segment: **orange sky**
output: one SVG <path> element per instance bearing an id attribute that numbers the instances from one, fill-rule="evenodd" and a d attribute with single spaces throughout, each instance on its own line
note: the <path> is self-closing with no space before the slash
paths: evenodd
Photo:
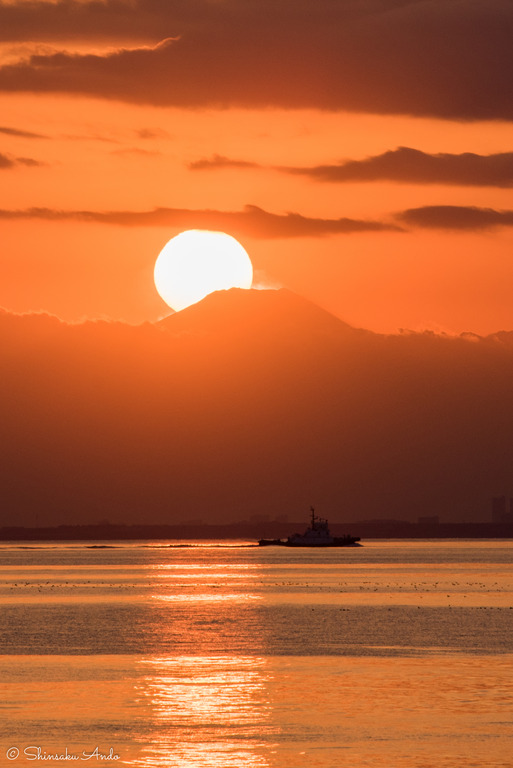
<path id="1" fill-rule="evenodd" d="M 289 287 L 353 325 L 389 333 L 401 328 L 486 333 L 513 328 L 513 169 L 512 122 L 513 6 L 503 0 L 439 0 L 311 1 L 195 0 L 184 4 L 171 0 L 0 2 L 0 211 L 0 306 L 12 312 L 46 311 L 68 321 L 107 317 L 134 323 L 156 320 L 168 312 L 153 286 L 153 265 L 167 239 L 186 228 L 217 227 L 239 238 L 253 260 L 256 285 Z"/>

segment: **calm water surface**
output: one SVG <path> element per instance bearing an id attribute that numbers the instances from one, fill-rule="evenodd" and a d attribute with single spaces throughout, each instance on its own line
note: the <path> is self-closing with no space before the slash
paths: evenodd
<path id="1" fill-rule="evenodd" d="M 386 768 L 512 768 L 513 720 L 513 541 L 370 541 L 363 548 L 314 551 L 209 542 L 187 547 L 155 543 L 121 543 L 104 547 L 84 544 L 0 545 L 0 766 L 86 764 L 191 768 L 346 768 L 370 766 Z"/>

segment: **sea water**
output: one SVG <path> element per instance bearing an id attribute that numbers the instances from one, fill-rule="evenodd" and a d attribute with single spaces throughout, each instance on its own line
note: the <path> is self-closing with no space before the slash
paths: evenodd
<path id="1" fill-rule="evenodd" d="M 1 544 L 0 548 L 0 765 L 120 765 L 141 768 L 364 768 L 511 768 L 513 759 L 513 541 L 370 541 L 360 548 L 308 550 L 255 546 L 248 542 L 191 542 L 189 547 L 159 542 Z"/>

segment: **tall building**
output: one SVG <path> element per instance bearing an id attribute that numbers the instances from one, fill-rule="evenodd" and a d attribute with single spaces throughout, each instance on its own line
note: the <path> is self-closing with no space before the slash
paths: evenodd
<path id="1" fill-rule="evenodd" d="M 492 498 L 492 523 L 500 525 L 511 524 L 513 521 L 513 498 L 509 498 L 509 505 L 507 505 L 507 500 L 505 496 L 501 496 Z"/>

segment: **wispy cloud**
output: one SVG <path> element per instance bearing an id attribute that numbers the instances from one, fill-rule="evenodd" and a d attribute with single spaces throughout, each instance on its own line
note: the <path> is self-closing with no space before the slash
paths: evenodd
<path id="1" fill-rule="evenodd" d="M 5 126 L 0 126 L 0 134 L 2 134 L 15 137 L 33 139 L 41 139 L 48 138 L 44 135 L 16 128 L 9 127 Z"/>
<path id="2" fill-rule="evenodd" d="M 508 187 L 513 186 L 513 152 L 482 155 L 472 153 L 452 154 L 448 153 L 430 154 L 409 147 L 400 147 L 385 153 L 360 160 L 349 160 L 336 164 L 320 165 L 308 168 L 283 168 L 286 172 L 307 176 L 315 180 L 338 183 L 351 182 L 368 182 L 384 180 L 409 183 Z"/>
<path id="3" fill-rule="evenodd" d="M 140 227 L 147 226 L 177 228 L 203 228 L 229 231 L 234 234 L 266 239 L 302 237 L 320 237 L 329 235 L 368 232 L 399 231 L 403 228 L 396 224 L 377 221 L 346 218 L 330 219 L 315 218 L 303 216 L 297 213 L 274 214 L 255 206 L 248 205 L 241 211 L 232 212 L 212 210 L 198 210 L 167 208 L 159 208 L 144 212 L 124 211 L 101 212 L 95 211 L 70 211 L 41 208 L 34 208 L 23 210 L 0 210 L 0 219 L 38 219 L 54 221 L 61 220 L 71 220 L 131 227 Z"/>
<path id="4" fill-rule="evenodd" d="M 68 48 L 75 40 L 77 53 L 40 53 L 0 68 L 0 90 L 69 93 L 158 105 L 199 106 L 212 105 L 269 106 L 350 110 L 386 114 L 407 114 L 459 119 L 513 119 L 513 4 L 507 0 L 353 0 L 346 2 L 299 0 L 241 0 L 173 2 L 169 0 L 104 0 L 100 2 L 62 0 L 52 3 L 0 3 L 0 40 L 41 41 Z M 101 43 L 119 48 L 98 54 Z M 94 53 L 77 52 L 88 41 Z M 155 45 L 164 32 L 170 37 L 162 45 Z"/>
<path id="5" fill-rule="evenodd" d="M 21 166 L 34 167 L 40 166 L 43 164 L 38 161 L 34 159 L 30 158 L 20 157 L 11 157 L 0 153 L 0 169 L 11 169 L 21 165 Z"/>
<path id="6" fill-rule="evenodd" d="M 417 149 L 406 147 L 399 147 L 377 155 L 357 160 L 349 159 L 336 163 L 304 167 L 275 166 L 262 164 L 248 160 L 231 158 L 218 154 L 189 163 L 188 168 L 192 170 L 222 170 L 227 168 L 271 170 L 310 178 L 315 181 L 331 183 L 343 183 L 389 181 L 394 181 L 399 183 L 453 185 L 508 188 L 513 186 L 513 152 L 507 152 L 484 155 L 468 152 L 458 154 L 450 153 L 430 154 Z"/>
<path id="7" fill-rule="evenodd" d="M 228 157 L 222 155 L 216 154 L 209 158 L 203 158 L 189 163 L 187 167 L 191 170 L 222 170 L 227 168 L 244 169 L 262 167 L 254 162 L 245 160 L 228 158 Z"/>
<path id="8" fill-rule="evenodd" d="M 469 206 L 438 205 L 440 206 L 427 206 L 409 209 L 397 215 L 398 220 L 409 226 L 436 229 L 461 230 L 483 230 L 513 226 L 513 210 L 498 210 Z"/>
<path id="9" fill-rule="evenodd" d="M 135 134 L 137 138 L 145 140 L 164 139 L 169 138 L 168 132 L 159 128 L 144 128 L 136 130 Z"/>
<path id="10" fill-rule="evenodd" d="M 333 235 L 380 232 L 401 232 L 418 228 L 441 229 L 460 231 L 476 231 L 513 226 L 513 210 L 498 210 L 468 206 L 437 205 L 414 208 L 398 212 L 381 220 L 354 219 L 346 217 L 328 219 L 304 216 L 293 212 L 278 214 L 269 212 L 257 206 L 248 205 L 239 211 L 225 211 L 210 209 L 157 208 L 146 211 L 118 210 L 114 211 L 66 210 L 34 207 L 20 210 L 0 209 L 0 219 L 7 220 L 35 219 L 51 221 L 64 221 L 68 220 L 125 227 L 165 227 L 172 230 L 192 229 L 196 228 L 229 231 L 235 236 L 245 236 L 264 239 L 279 239 L 301 237 L 322 237 Z"/>

